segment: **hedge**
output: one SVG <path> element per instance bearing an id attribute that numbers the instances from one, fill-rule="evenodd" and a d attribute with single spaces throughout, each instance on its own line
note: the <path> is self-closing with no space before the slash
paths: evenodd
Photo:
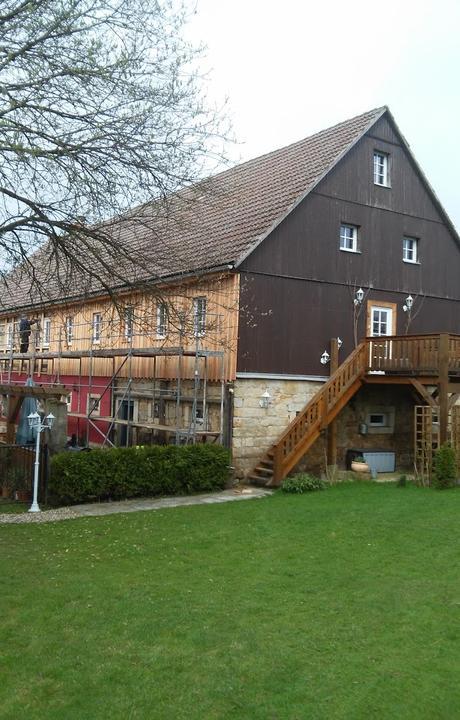
<path id="1" fill-rule="evenodd" d="M 185 494 L 223 489 L 228 482 L 230 457 L 228 449 L 216 445 L 203 444 L 190 446 L 152 446 L 137 448 L 123 448 L 97 449 L 86 452 L 67 451 L 56 455 L 52 458 L 48 492 L 48 499 L 53 504 L 72 504 L 97 500 L 120 499 L 144 496 Z"/>

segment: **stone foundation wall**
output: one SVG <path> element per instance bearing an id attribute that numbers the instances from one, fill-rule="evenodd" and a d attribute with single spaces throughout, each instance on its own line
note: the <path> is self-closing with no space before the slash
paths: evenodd
<path id="1" fill-rule="evenodd" d="M 302 380 L 236 379 L 234 386 L 233 438 L 233 463 L 238 477 L 243 477 L 247 475 L 290 422 L 318 390 L 322 383 Z M 261 408 L 261 396 L 267 389 L 270 395 L 269 408 Z"/>
<path id="2" fill-rule="evenodd" d="M 293 380 L 270 381 L 258 379 L 237 379 L 234 388 L 233 454 L 233 463 L 238 477 L 244 477 L 249 473 L 289 423 L 311 398 L 321 386 L 320 382 Z M 387 386 L 364 386 L 350 401 L 337 418 L 337 460 L 339 467 L 345 468 L 346 452 L 351 448 L 384 449 L 395 452 L 397 469 L 411 469 L 413 465 L 413 444 L 414 400 L 409 389 L 404 386 Z M 293 471 L 306 471 L 319 474 L 325 470 L 326 461 L 327 429 Z M 391 425 L 384 428 L 367 427 L 367 434 L 361 434 L 362 426 L 369 418 L 369 413 L 385 412 Z M 260 406 L 261 397 L 267 389 L 271 396 L 269 408 L 265 409 Z"/>

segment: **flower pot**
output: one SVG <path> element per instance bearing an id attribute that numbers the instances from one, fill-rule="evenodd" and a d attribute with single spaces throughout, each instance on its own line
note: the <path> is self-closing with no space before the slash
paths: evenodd
<path id="1" fill-rule="evenodd" d="M 360 462 L 352 461 L 351 466 L 351 470 L 358 473 L 365 473 L 369 472 L 369 467 L 368 463 L 364 462 Z"/>

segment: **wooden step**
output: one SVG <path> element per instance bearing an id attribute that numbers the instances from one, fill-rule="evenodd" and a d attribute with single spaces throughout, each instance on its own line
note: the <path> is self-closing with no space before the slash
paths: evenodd
<path id="1" fill-rule="evenodd" d="M 263 475 L 269 477 L 273 476 L 273 468 L 265 467 L 259 465 L 254 469 L 255 474 Z"/>
<path id="2" fill-rule="evenodd" d="M 260 461 L 260 465 L 266 466 L 270 468 L 273 468 L 274 464 L 274 461 L 271 459 L 261 459 Z"/>
<path id="3" fill-rule="evenodd" d="M 271 479 L 271 477 L 266 476 L 262 476 L 251 473 L 251 474 L 247 476 L 246 481 L 253 485 L 255 485 L 261 487 L 265 487 L 267 484 Z"/>

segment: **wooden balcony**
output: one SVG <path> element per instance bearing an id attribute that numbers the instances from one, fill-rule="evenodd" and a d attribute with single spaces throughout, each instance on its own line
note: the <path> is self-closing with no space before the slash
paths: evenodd
<path id="1" fill-rule="evenodd" d="M 278 485 L 295 466 L 327 427 L 364 383 L 404 383 L 411 384 L 425 403 L 439 407 L 441 443 L 447 438 L 449 393 L 457 397 L 455 380 L 460 380 L 460 336 L 445 334 L 375 337 L 365 339 L 346 359 L 293 420 L 262 459 L 249 477 L 254 482 L 258 480 L 270 485 Z M 427 389 L 427 385 L 437 386 L 436 396 L 431 395 Z"/>

